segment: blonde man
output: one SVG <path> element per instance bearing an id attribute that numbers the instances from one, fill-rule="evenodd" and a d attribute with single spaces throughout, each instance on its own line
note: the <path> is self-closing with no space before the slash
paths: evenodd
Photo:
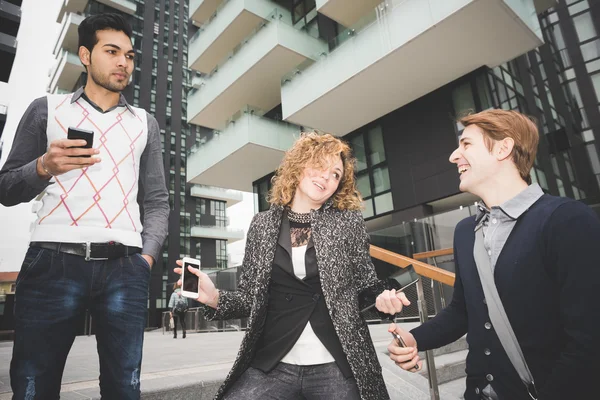
<path id="1" fill-rule="evenodd" d="M 514 111 L 489 110 L 465 117 L 461 121 L 465 128 L 457 148 L 450 157 L 450 161 L 457 165 L 461 190 L 478 196 L 483 200 L 478 215 L 461 221 L 455 230 L 454 249 L 456 265 L 456 280 L 452 303 L 432 320 L 408 333 L 393 326 L 402 336 L 409 347 L 401 348 L 394 343 L 389 345 L 390 357 L 402 368 L 408 371 L 421 363 L 416 352 L 437 348 L 457 340 L 466 333 L 469 346 L 466 368 L 467 380 L 465 399 L 531 400 L 530 394 L 540 400 L 597 399 L 598 393 L 592 372 L 597 370 L 600 304 L 596 298 L 600 280 L 597 251 L 600 240 L 600 222 L 592 210 L 583 203 L 545 194 L 537 184 L 531 184 L 530 171 L 534 163 L 539 139 L 536 125 L 526 116 Z M 499 296 L 533 378 L 534 385 L 525 386 L 500 341 L 497 332 L 502 333 L 502 323 L 494 327 L 488 313 L 489 300 L 485 297 L 474 256 L 476 229 L 482 229 L 485 251 L 479 254 L 487 255 Z"/>

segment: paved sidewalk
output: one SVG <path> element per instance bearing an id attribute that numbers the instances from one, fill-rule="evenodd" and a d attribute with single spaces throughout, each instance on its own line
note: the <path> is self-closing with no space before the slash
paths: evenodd
<path id="1" fill-rule="evenodd" d="M 184 339 L 173 339 L 170 334 L 163 335 L 161 330 L 146 332 L 145 338 L 141 380 L 142 399 L 210 399 L 231 368 L 243 336 L 243 332 L 191 333 Z M 68 358 L 64 373 L 61 394 L 61 399 L 99 399 L 98 381 L 99 369 L 95 338 L 81 336 L 76 338 Z M 407 373 L 396 367 L 385 354 L 386 348 L 390 340 L 386 325 L 370 325 L 372 337 L 382 365 L 385 379 L 393 399 L 429 399 L 427 392 L 427 381 L 417 374 Z M 9 380 L 9 364 L 12 352 L 12 342 L 1 342 L 0 347 L 0 400 L 9 400 L 12 396 Z M 456 397 L 448 395 L 441 399 L 456 399 Z"/>

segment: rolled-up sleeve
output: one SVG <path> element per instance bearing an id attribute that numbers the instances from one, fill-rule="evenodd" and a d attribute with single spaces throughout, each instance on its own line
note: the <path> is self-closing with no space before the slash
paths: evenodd
<path id="1" fill-rule="evenodd" d="M 167 236 L 168 230 L 169 207 L 168 194 L 165 182 L 164 171 L 159 126 L 155 118 L 147 113 L 148 123 L 148 139 L 146 147 L 142 155 L 140 165 L 140 184 L 143 190 L 144 195 L 143 204 L 143 214 L 144 212 L 142 239 L 143 244 L 142 253 L 152 256 L 156 262 L 158 259 L 162 246 Z"/>
<path id="2" fill-rule="evenodd" d="M 51 182 L 45 179 L 40 178 L 37 172 L 37 159 L 47 151 L 47 117 L 48 113 L 47 98 L 43 97 L 33 101 L 23 115 L 16 131 L 12 147 L 6 162 L 0 172 L 0 203 L 6 206 L 12 206 L 30 201 L 42 192 Z"/>

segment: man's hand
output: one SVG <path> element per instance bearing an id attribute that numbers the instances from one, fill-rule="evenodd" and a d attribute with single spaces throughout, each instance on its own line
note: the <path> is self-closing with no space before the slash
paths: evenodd
<path id="1" fill-rule="evenodd" d="M 400 291 L 396 292 L 395 290 L 385 290 L 377 297 L 376 302 L 376 308 L 381 312 L 393 315 L 402 311 L 403 306 L 407 306 L 411 304 L 404 293 Z"/>
<path id="2" fill-rule="evenodd" d="M 419 358 L 416 340 L 412 334 L 403 330 L 392 323 L 387 330 L 390 332 L 395 332 L 401 336 L 407 346 L 408 347 L 402 347 L 395 338 L 388 347 L 389 357 L 399 366 L 406 371 L 415 372 L 421 370 L 422 366 L 422 362 Z"/>
<path id="3" fill-rule="evenodd" d="M 141 254 L 141 257 L 145 259 L 150 267 L 151 269 L 152 265 L 153 267 L 154 261 L 153 257 L 149 255 Z"/>
<path id="4" fill-rule="evenodd" d="M 188 270 L 198 277 L 199 281 L 198 288 L 198 296 L 196 300 L 197 301 L 216 309 L 218 304 L 219 292 L 214 285 L 214 284 L 208 275 L 198 269 L 188 266 Z M 174 272 L 178 274 L 183 273 L 182 268 L 175 268 Z M 182 260 L 177 260 L 176 262 L 179 266 L 183 266 Z M 180 286 L 182 282 L 180 278 L 177 282 Z"/>
<path id="5" fill-rule="evenodd" d="M 74 140 L 64 139 L 61 139 L 50 142 L 50 147 L 45 155 L 39 158 L 37 162 L 37 170 L 38 176 L 43 179 L 49 179 L 53 176 L 61 175 L 72 170 L 89 167 L 101 161 L 100 157 L 81 157 L 84 156 L 93 156 L 99 154 L 99 150 L 95 149 L 75 148 L 74 147 L 86 145 L 86 141 L 81 139 Z M 44 157 L 44 164 L 42 167 L 42 157 Z M 44 165 L 48 172 L 44 170 Z"/>

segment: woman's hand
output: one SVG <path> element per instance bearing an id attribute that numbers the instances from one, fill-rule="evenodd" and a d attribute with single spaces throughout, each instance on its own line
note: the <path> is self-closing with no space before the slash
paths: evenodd
<path id="1" fill-rule="evenodd" d="M 389 314 L 394 315 L 402 311 L 403 306 L 407 306 L 411 304 L 404 293 L 400 291 L 396 292 L 394 288 L 393 290 L 385 290 L 377 297 L 376 302 L 376 308 L 381 312 Z"/>
<path id="2" fill-rule="evenodd" d="M 198 269 L 192 267 L 188 265 L 188 270 L 192 273 L 197 276 L 199 280 L 198 289 L 198 296 L 195 300 L 216 309 L 217 307 L 219 296 L 219 292 L 214 285 L 214 284 L 208 275 Z M 175 268 L 174 272 L 178 274 L 182 274 L 182 268 Z M 182 260 L 177 260 L 176 262 L 180 267 L 184 266 Z M 181 285 L 182 281 L 183 280 L 179 279 L 177 284 Z"/>

